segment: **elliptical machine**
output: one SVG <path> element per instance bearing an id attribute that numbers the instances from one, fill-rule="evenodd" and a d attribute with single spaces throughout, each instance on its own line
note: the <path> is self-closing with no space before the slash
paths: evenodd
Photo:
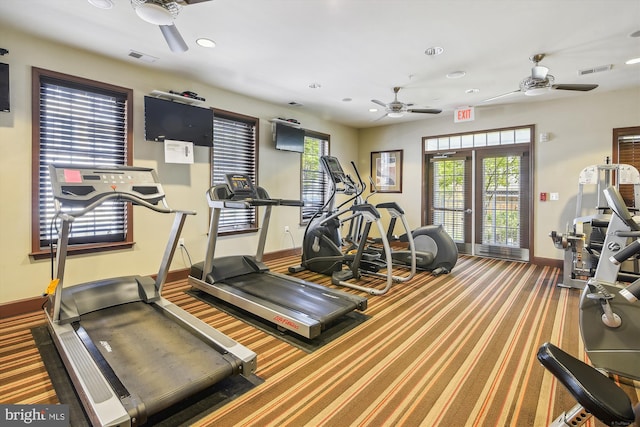
<path id="1" fill-rule="evenodd" d="M 414 241 L 416 269 L 430 272 L 435 276 L 451 272 L 457 262 L 458 256 L 458 249 L 454 241 L 441 224 L 433 224 L 420 227 L 411 231 L 411 235 Z M 399 236 L 394 234 L 397 217 L 392 215 L 387 231 L 386 236 L 389 242 L 399 242 L 408 243 L 408 232 Z M 394 248 L 391 254 L 394 264 L 399 265 L 410 265 L 412 255 L 410 250 L 403 250 Z M 377 193 L 377 188 L 371 176 L 370 181 L 373 192 L 368 196 L 366 200 Z M 375 205 L 377 209 L 384 207 L 386 203 Z M 374 239 L 374 243 L 379 244 L 381 239 Z M 381 248 L 374 248 L 374 250 L 381 251 Z"/>
<path id="2" fill-rule="evenodd" d="M 315 214 L 306 227 L 303 242 L 303 251 L 301 265 L 289 268 L 289 272 L 298 272 L 305 269 L 326 275 L 331 275 L 333 284 L 357 289 L 373 295 L 384 295 L 394 283 L 406 282 L 415 275 L 415 248 L 412 236 L 409 240 L 410 262 L 410 272 L 403 276 L 393 275 L 393 261 L 391 257 L 392 252 L 383 227 L 379 210 L 372 205 L 363 201 L 361 196 L 365 188 L 354 162 L 352 165 L 358 178 L 358 183 L 345 173 L 337 158 L 332 156 L 322 156 L 320 159 L 322 167 L 330 178 L 331 186 L 331 195 L 325 205 Z M 382 253 L 373 253 L 366 251 L 366 242 L 373 222 L 377 225 L 383 247 Z M 348 281 L 361 278 L 363 274 L 370 275 L 386 279 L 386 286 L 382 289 L 362 286 Z M 402 210 L 396 203 L 389 203 L 379 206 L 389 212 L 392 217 L 400 219 L 408 234 L 409 230 Z M 349 222 L 349 232 L 350 252 L 343 253 L 343 239 L 340 231 L 342 224 Z M 352 197 L 335 208 L 335 197 L 338 192 Z M 350 207 L 343 207 L 353 202 Z"/>

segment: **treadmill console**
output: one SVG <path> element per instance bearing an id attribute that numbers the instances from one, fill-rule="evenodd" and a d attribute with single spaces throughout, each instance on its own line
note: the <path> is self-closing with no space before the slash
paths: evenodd
<path id="1" fill-rule="evenodd" d="M 256 189 L 251 180 L 249 176 L 242 174 L 227 174 L 225 177 L 228 185 L 233 195 L 232 198 L 236 200 L 253 199 L 258 199 L 258 195 Z"/>
<path id="2" fill-rule="evenodd" d="M 166 196 L 165 195 L 156 173 L 153 169 L 128 166 L 94 167 L 90 168 L 86 167 L 49 165 L 50 178 L 54 197 L 61 202 L 75 205 L 86 206 L 110 193 L 128 194 L 155 205 Z"/>

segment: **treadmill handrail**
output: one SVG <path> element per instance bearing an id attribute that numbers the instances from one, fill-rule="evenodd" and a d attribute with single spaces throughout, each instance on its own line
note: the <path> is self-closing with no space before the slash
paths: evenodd
<path id="1" fill-rule="evenodd" d="M 182 212 L 189 215 L 196 215 L 195 211 L 174 210 L 168 207 L 164 198 L 162 200 L 164 207 L 158 206 L 148 202 L 145 200 L 129 193 L 115 191 L 113 192 L 105 193 L 101 194 L 98 198 L 80 210 L 71 212 L 64 212 L 65 214 L 75 218 L 82 216 L 93 210 L 100 205 L 109 200 L 113 199 L 125 201 L 129 201 L 160 213 L 173 213 Z M 62 212 L 62 207 L 57 211 Z"/>
<path id="2" fill-rule="evenodd" d="M 213 208 L 247 209 L 252 207 L 261 206 L 279 206 L 300 207 L 304 206 L 304 202 L 300 200 L 290 199 L 276 199 L 269 197 L 267 192 L 261 187 L 256 187 L 259 197 L 255 197 L 237 198 L 237 194 L 233 193 L 227 184 L 218 184 L 209 188 L 206 193 L 209 206 Z M 219 194 L 224 193 L 222 198 Z"/>

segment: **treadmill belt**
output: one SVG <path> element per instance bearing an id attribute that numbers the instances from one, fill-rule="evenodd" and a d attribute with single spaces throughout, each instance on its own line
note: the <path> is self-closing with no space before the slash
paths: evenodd
<path id="1" fill-rule="evenodd" d="M 151 415 L 212 385 L 233 374 L 233 367 L 221 354 L 150 304 L 142 302 L 134 302 L 97 311 L 82 316 L 80 323 L 100 352 L 129 392 L 143 402 L 147 414 Z"/>
<path id="2" fill-rule="evenodd" d="M 239 289 L 248 294 L 271 302 L 279 306 L 288 308 L 306 315 L 323 323 L 331 321 L 355 309 L 357 305 L 353 301 L 343 298 L 339 299 L 331 296 L 331 290 L 321 291 L 311 287 L 301 285 L 295 281 L 268 273 L 252 273 L 224 280 L 223 283 Z"/>
<path id="3" fill-rule="evenodd" d="M 221 381 L 184 401 L 177 404 L 150 417 L 144 426 L 165 427 L 192 426 L 205 415 L 211 413 L 265 381 L 253 374 L 246 378 L 241 375 L 236 375 Z M 34 327 L 31 331 L 36 345 L 60 403 L 69 405 L 69 425 L 76 427 L 90 427 L 90 423 L 63 363 L 46 327 L 43 325 Z"/>

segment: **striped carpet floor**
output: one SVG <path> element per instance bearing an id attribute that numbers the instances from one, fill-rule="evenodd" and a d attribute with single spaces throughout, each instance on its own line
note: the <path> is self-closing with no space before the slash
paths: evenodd
<path id="1" fill-rule="evenodd" d="M 573 398 L 537 362 L 535 354 L 540 344 L 548 340 L 586 361 L 579 334 L 578 321 L 579 291 L 556 287 L 560 272 L 555 268 L 490 259 L 461 257 L 452 274 L 434 277 L 422 272 L 411 283 L 395 285 L 385 296 L 369 296 L 368 321 L 312 353 L 307 353 L 185 294 L 189 287 L 185 280 L 167 285 L 164 296 L 259 354 L 257 375 L 265 382 L 216 411 L 204 416 L 196 426 L 546 426 L 561 412 L 574 406 Z M 4 403 L 56 403 L 57 399 L 29 331 L 31 327 L 43 324 L 42 314 L 35 313 L 0 320 L 0 400 Z M 268 263 L 273 270 L 283 272 L 298 259 L 286 258 Z M 303 271 L 295 276 L 331 286 L 329 278 Z M 634 403 L 640 398 L 639 383 L 622 383 Z M 375 278 L 369 285 L 383 284 Z M 590 426 L 602 426 L 599 422 L 592 421 Z"/>

